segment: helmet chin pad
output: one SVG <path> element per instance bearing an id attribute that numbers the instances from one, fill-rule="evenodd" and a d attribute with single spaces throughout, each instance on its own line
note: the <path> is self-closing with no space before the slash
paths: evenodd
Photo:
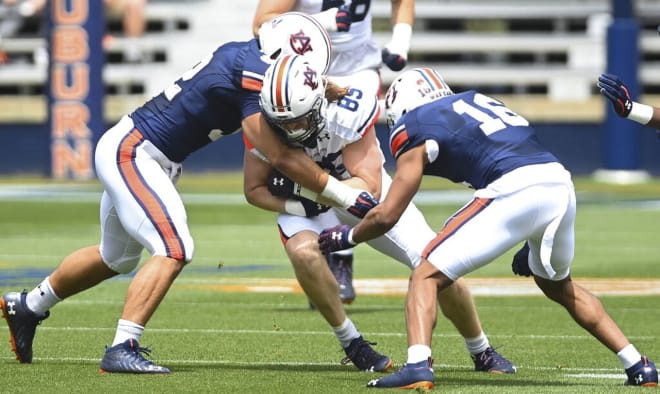
<path id="1" fill-rule="evenodd" d="M 280 136 L 287 144 L 298 147 L 303 146 L 309 148 L 314 148 L 317 144 L 317 137 L 325 127 L 325 118 L 323 115 L 323 110 L 327 104 L 326 98 L 317 97 L 310 111 L 303 115 L 292 119 L 272 119 L 266 114 L 266 118 Z M 290 128 L 291 124 L 302 125 L 305 127 Z"/>

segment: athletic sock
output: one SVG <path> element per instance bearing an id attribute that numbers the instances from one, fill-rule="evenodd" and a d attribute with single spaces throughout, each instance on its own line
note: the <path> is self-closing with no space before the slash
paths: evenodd
<path id="1" fill-rule="evenodd" d="M 144 330 L 144 327 L 130 321 L 122 319 L 119 319 L 115 336 L 113 341 L 112 346 L 122 343 L 129 339 L 133 339 L 139 342 L 139 340 Z"/>
<path id="2" fill-rule="evenodd" d="M 345 321 L 339 326 L 333 328 L 333 330 L 342 347 L 347 348 L 350 344 L 352 340 L 360 336 L 360 334 L 357 330 L 352 321 L 347 317 Z"/>
<path id="3" fill-rule="evenodd" d="M 471 355 L 475 355 L 484 351 L 490 346 L 488 339 L 483 331 L 482 331 L 479 336 L 472 338 L 465 338 L 465 344 L 468 351 Z"/>
<path id="4" fill-rule="evenodd" d="M 642 356 L 633 344 L 629 344 L 616 354 L 622 363 L 625 369 L 627 369 L 634 365 L 640 361 Z"/>
<path id="5" fill-rule="evenodd" d="M 41 283 L 27 294 L 26 299 L 27 308 L 29 309 L 38 315 L 42 315 L 59 302 L 63 300 L 57 296 L 53 290 L 48 277 L 46 277 Z"/>
<path id="6" fill-rule="evenodd" d="M 408 348 L 408 354 L 407 363 L 412 364 L 427 360 L 432 354 L 431 347 L 424 345 L 413 345 Z"/>

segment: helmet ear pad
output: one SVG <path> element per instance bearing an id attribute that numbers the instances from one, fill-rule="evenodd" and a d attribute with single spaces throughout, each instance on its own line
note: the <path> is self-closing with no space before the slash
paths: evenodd
<path id="1" fill-rule="evenodd" d="M 441 75 L 429 68 L 416 68 L 404 72 L 397 76 L 387 91 L 385 97 L 385 113 L 388 127 L 392 128 L 404 114 L 413 109 L 429 102 L 454 94 Z"/>

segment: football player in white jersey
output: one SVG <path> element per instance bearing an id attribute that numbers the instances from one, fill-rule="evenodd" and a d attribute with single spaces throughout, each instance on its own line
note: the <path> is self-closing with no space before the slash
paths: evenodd
<path id="1" fill-rule="evenodd" d="M 378 70 L 383 62 L 394 71 L 399 71 L 405 67 L 412 34 L 412 27 L 414 20 L 414 0 L 392 0 L 392 39 L 381 49 L 372 37 L 372 0 L 260 0 L 253 21 L 253 34 L 260 35 L 259 29 L 262 24 L 275 16 L 288 11 L 296 11 L 310 14 L 320 21 L 329 33 L 333 47 L 333 55 L 328 75 L 343 78 L 334 80 L 342 86 L 350 86 L 352 81 L 364 81 L 363 88 L 371 90 L 364 93 L 375 94 L 380 93 L 381 83 Z"/>
<path id="2" fill-rule="evenodd" d="M 380 109 L 376 96 L 364 95 L 359 85 L 346 89 L 324 79 L 304 57 L 288 55 L 279 59 L 266 71 L 260 101 L 264 115 L 285 142 L 302 147 L 308 155 L 324 169 L 353 187 L 368 191 L 382 199 L 387 193 L 391 179 L 383 168 L 384 158 L 375 134 L 374 125 L 379 115 Z M 357 223 L 358 219 L 345 214 L 338 209 L 316 204 L 313 200 L 331 204 L 278 175 L 259 151 L 247 143 L 244 164 L 244 186 L 247 202 L 264 209 L 279 212 L 278 225 L 281 237 L 301 287 L 333 329 L 349 360 L 362 370 L 383 371 L 391 366 L 390 358 L 375 352 L 363 338 L 347 315 L 340 301 L 337 286 L 317 243 L 318 233 L 330 224 Z M 465 339 L 466 346 L 473 358 L 476 370 L 494 373 L 514 373 L 516 367 L 492 348 L 482 329 L 470 292 L 462 281 L 457 281 L 440 299 L 443 312 L 453 323 Z M 423 247 L 437 235 L 427 224 L 421 212 L 411 203 L 398 223 L 392 230 L 368 244 L 374 248 L 413 269 L 420 263 Z"/>
<path id="3" fill-rule="evenodd" d="M 392 0 L 392 20 L 393 30 L 392 39 L 382 50 L 372 37 L 372 0 L 260 0 L 253 21 L 253 33 L 257 36 L 270 34 L 269 27 L 265 22 L 280 14 L 290 11 L 297 11 L 312 15 L 328 30 L 333 48 L 333 53 L 329 69 L 326 74 L 332 76 L 334 81 L 341 86 L 352 86 L 358 84 L 365 95 L 378 96 L 382 87 L 379 71 L 382 61 L 395 71 L 401 70 L 405 66 L 412 32 L 412 25 L 414 18 L 414 0 Z M 340 286 L 340 297 L 345 304 L 353 303 L 356 295 L 352 282 L 353 262 L 353 254 L 351 249 L 328 255 L 328 262 Z"/>

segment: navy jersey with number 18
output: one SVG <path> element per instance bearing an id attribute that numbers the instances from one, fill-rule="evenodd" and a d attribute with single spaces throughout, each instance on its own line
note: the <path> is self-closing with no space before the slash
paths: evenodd
<path id="1" fill-rule="evenodd" d="M 424 174 L 442 177 L 458 183 L 464 183 L 476 189 L 481 189 L 508 172 L 526 165 L 558 162 L 557 158 L 540 145 L 534 131 L 526 119 L 507 108 L 499 101 L 475 91 L 468 91 L 441 98 L 416 108 L 403 115 L 390 132 L 389 142 L 392 154 L 395 158 L 412 148 L 426 143 L 432 160 L 424 169 Z"/>

